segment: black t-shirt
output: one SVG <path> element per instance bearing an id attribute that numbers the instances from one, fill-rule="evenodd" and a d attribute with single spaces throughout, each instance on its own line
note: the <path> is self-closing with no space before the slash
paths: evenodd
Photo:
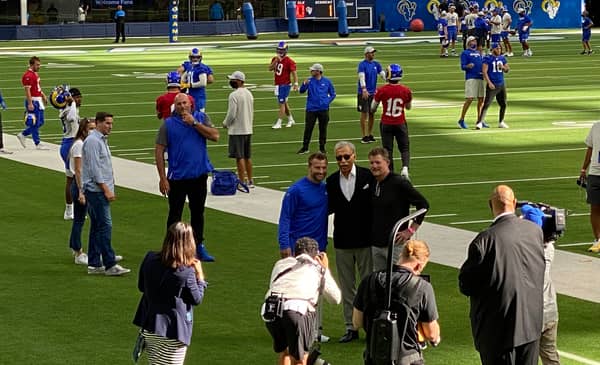
<path id="1" fill-rule="evenodd" d="M 409 326 L 403 339 L 404 348 L 408 350 L 418 350 L 418 338 L 416 324 L 418 322 L 431 322 L 438 319 L 438 313 L 434 293 L 431 284 L 420 278 L 412 293 L 405 293 L 410 296 L 408 301 L 411 305 L 411 321 L 415 326 Z M 362 281 L 358 288 L 354 302 L 354 307 L 364 313 L 364 321 L 363 325 L 366 332 L 366 343 L 370 343 L 370 330 L 371 324 L 377 311 L 383 308 L 386 300 L 385 295 L 385 278 L 386 276 L 384 272 L 376 272 L 371 274 Z M 402 287 L 407 284 L 413 274 L 406 268 L 395 266 L 392 275 L 392 299 L 391 310 L 395 311 L 394 309 L 401 305 L 398 299 L 398 294 Z M 404 321 L 398 320 L 399 327 Z M 371 279 L 374 276 L 378 276 L 376 280 Z M 403 329 L 399 328 L 400 334 L 402 334 Z"/>

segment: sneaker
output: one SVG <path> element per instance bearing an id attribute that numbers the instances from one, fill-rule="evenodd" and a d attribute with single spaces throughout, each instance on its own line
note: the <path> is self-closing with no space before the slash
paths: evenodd
<path id="1" fill-rule="evenodd" d="M 588 252 L 596 253 L 600 253 L 600 239 L 596 241 L 592 246 L 588 248 Z"/>
<path id="2" fill-rule="evenodd" d="M 205 262 L 214 262 L 215 258 L 209 254 L 204 244 L 205 243 L 203 243 L 198 246 L 197 247 L 197 254 L 196 254 L 199 260 Z"/>
<path id="3" fill-rule="evenodd" d="M 87 273 L 91 275 L 102 274 L 106 273 L 105 272 L 105 267 L 103 266 L 98 267 L 88 266 L 87 269 Z"/>
<path id="4" fill-rule="evenodd" d="M 250 192 L 248 185 L 246 183 L 239 181 L 237 185 L 237 190 L 241 192 L 248 193 Z"/>
<path id="5" fill-rule="evenodd" d="M 361 139 L 361 144 L 366 144 L 370 143 L 369 136 L 363 136 Z"/>
<path id="6" fill-rule="evenodd" d="M 18 140 L 24 149 L 25 147 L 26 149 L 26 138 L 22 133 L 18 133 L 16 136 Z"/>
<path id="7" fill-rule="evenodd" d="M 289 119 L 286 125 L 286 128 L 288 128 L 292 127 L 295 123 L 294 119 Z"/>
<path id="8" fill-rule="evenodd" d="M 463 129 L 467 129 L 468 128 L 467 125 L 464 120 L 463 121 L 462 119 L 458 121 L 458 123 L 459 127 Z"/>
<path id="9" fill-rule="evenodd" d="M 117 262 L 117 263 L 123 260 L 123 256 L 119 255 L 115 255 L 115 262 Z"/>
<path id="10" fill-rule="evenodd" d="M 3 148 L 0 148 L 0 154 L 7 154 L 5 155 L 13 154 L 13 152 L 11 151 L 9 151 Z"/>
<path id="11" fill-rule="evenodd" d="M 323 146 L 319 148 L 319 152 L 323 154 L 327 154 L 326 148 Z"/>
<path id="12" fill-rule="evenodd" d="M 484 121 L 482 121 L 481 124 L 483 128 L 490 128 L 488 124 Z"/>
<path id="13" fill-rule="evenodd" d="M 114 265 L 114 266 L 106 270 L 105 270 L 104 274 L 107 276 L 120 276 L 128 273 L 132 270 L 123 267 L 117 264 Z"/>
<path id="14" fill-rule="evenodd" d="M 401 171 L 400 175 L 404 178 L 408 180 L 410 180 L 409 176 L 408 167 L 404 166 Z"/>
<path id="15" fill-rule="evenodd" d="M 88 263 L 88 258 L 87 254 L 83 253 L 79 254 L 81 255 L 76 255 L 74 258 L 74 263 L 77 265 L 87 265 Z"/>
<path id="16" fill-rule="evenodd" d="M 67 204 L 65 208 L 64 215 L 63 214 L 64 220 L 73 220 L 74 218 L 73 204 Z"/>
<path id="17" fill-rule="evenodd" d="M 297 151 L 297 154 L 306 154 L 310 151 L 306 148 L 303 147 Z"/>
<path id="18" fill-rule="evenodd" d="M 586 50 L 584 50 L 580 52 L 580 55 L 584 55 L 588 53 Z"/>
<path id="19" fill-rule="evenodd" d="M 510 57 L 513 57 L 514 55 L 514 53 L 513 52 L 509 52 L 507 55 Z"/>
<path id="20" fill-rule="evenodd" d="M 507 129 L 510 127 L 503 121 L 501 121 L 498 126 L 498 128 L 502 128 Z"/>
<path id="21" fill-rule="evenodd" d="M 281 129 L 282 127 L 282 122 L 279 118 L 275 123 L 274 125 L 273 123 L 272 129 Z"/>
<path id="22" fill-rule="evenodd" d="M 247 184 L 250 189 L 254 189 L 255 187 L 253 180 L 249 180 Z"/>
<path id="23" fill-rule="evenodd" d="M 322 334 L 320 334 L 319 336 L 318 334 L 317 341 L 320 343 L 326 343 L 330 341 L 330 337 Z"/>
<path id="24" fill-rule="evenodd" d="M 368 138 L 369 143 L 377 142 L 376 141 L 376 140 L 374 136 L 373 135 L 369 135 Z"/>
<path id="25" fill-rule="evenodd" d="M 339 343 L 346 343 L 350 342 L 359 338 L 359 332 L 354 330 L 347 330 L 347 332 L 339 339 Z"/>
<path id="26" fill-rule="evenodd" d="M 483 128 L 483 126 L 482 122 L 478 122 L 475 127 L 475 129 L 479 130 Z"/>
<path id="27" fill-rule="evenodd" d="M 50 148 L 45 145 L 41 143 L 40 143 L 36 145 L 36 149 L 39 150 L 50 150 Z"/>

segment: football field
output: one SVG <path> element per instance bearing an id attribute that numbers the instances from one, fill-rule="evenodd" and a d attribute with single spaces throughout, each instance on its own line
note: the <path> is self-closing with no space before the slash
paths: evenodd
<path id="1" fill-rule="evenodd" d="M 514 40 L 515 57 L 509 58 L 507 129 L 496 129 L 498 108 L 494 103 L 488 113 L 489 129 L 474 130 L 475 106 L 467 114 L 468 130 L 458 129 L 457 122 L 463 100 L 464 76 L 457 57 L 439 59 L 437 41 L 434 37 L 378 38 L 378 34 L 354 34 L 348 39 L 325 39 L 329 34 L 302 35 L 301 39 L 290 43 L 289 55 L 297 62 L 300 80 L 309 76 L 308 66 L 321 62 L 338 93 L 330 111 L 327 150 L 332 157 L 335 141 L 348 140 L 356 143 L 358 163 L 367 167 L 367 151 L 375 145 L 362 145 L 356 105 L 356 68 L 366 44 L 376 47 L 376 58 L 381 64 L 400 63 L 404 71 L 403 83 L 413 90 L 413 109 L 406 112 L 411 138 L 411 179 L 432 205 L 427 221 L 472 231 L 484 229 L 491 220 L 487 200 L 492 187 L 503 182 L 513 187 L 518 199 L 542 202 L 568 210 L 567 230 L 556 246 L 581 255 L 581 260 L 598 260 L 597 256 L 585 252 L 592 239 L 585 193 L 575 183 L 586 150 L 583 141 L 592 123 L 600 119 L 600 62 L 596 56 L 580 56 L 579 33 L 536 33 L 530 38 L 534 57 L 522 58 Z M 136 272 L 145 251 L 161 247 L 167 207 L 163 197 L 120 188 L 113 206 L 114 246 L 133 273 L 123 278 L 90 277 L 72 263 L 68 247 L 69 222 L 62 221 L 64 175 L 0 158 L 2 213 L 0 225 L 4 243 L 0 256 L 0 321 L 3 331 L 1 364 L 128 364 L 136 332 L 131 322 L 139 297 L 136 286 Z M 108 40 L 25 42 L 0 43 L 0 88 L 10 109 L 1 113 L 5 134 L 15 134 L 23 128 L 23 92 L 19 82 L 31 54 L 42 58 L 41 83 L 47 95 L 54 85 L 66 83 L 83 91 L 82 116 L 92 116 L 99 110 L 115 114 L 114 128 L 109 141 L 114 156 L 152 164 L 154 141 L 160 123 L 154 112 L 154 99 L 165 91 L 165 74 L 186 60 L 190 47 L 202 47 L 204 60 L 214 71 L 216 82 L 208 87 L 207 113 L 218 127 L 226 114 L 229 88 L 226 76 L 236 70 L 243 71 L 255 99 L 253 158 L 257 185 L 281 191 L 306 173 L 306 156 L 296 155 L 302 140 L 305 96 L 293 92 L 289 101 L 297 123 L 293 128 L 270 129 L 278 114 L 268 64 L 282 35 L 272 34 L 252 42 L 238 36 L 183 39 L 184 44 L 169 45 L 162 39 L 130 39 L 125 46 L 114 47 Z M 219 261 L 205 265 L 209 286 L 204 303 L 196 309 L 196 325 L 186 364 L 230 364 L 236 362 L 275 364 L 269 337 L 258 314 L 272 265 L 277 258 L 276 226 L 209 209 L 206 219 L 207 245 Z M 431 274 L 439 308 L 443 342 L 440 347 L 424 352 L 428 364 L 477 364 L 478 355 L 473 348 L 468 319 L 468 300 L 457 291 L 457 269 L 431 263 L 426 270 Z M 600 304 L 559 295 L 559 349 L 565 353 L 563 364 L 598 364 L 600 360 L 600 329 L 596 322 Z M 360 364 L 364 341 L 341 345 L 334 340 L 344 333 L 340 307 L 325 305 L 325 331 L 335 342 L 323 346 L 324 358 L 334 364 Z M 235 162 L 228 158 L 226 131 L 221 129 L 221 141 L 209 145 L 209 155 L 216 168 L 234 168 Z M 61 129 L 57 111 L 48 106 L 42 141 L 60 144 Z M 317 150 L 315 129 L 310 151 Z"/>

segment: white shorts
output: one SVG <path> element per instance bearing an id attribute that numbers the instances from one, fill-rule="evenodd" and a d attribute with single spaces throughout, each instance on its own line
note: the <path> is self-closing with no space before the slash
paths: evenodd
<path id="1" fill-rule="evenodd" d="M 465 81 L 465 98 L 483 98 L 485 95 L 485 87 L 483 79 L 469 79 Z"/>

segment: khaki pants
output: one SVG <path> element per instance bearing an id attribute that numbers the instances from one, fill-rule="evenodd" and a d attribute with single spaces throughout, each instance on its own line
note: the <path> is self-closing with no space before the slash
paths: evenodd
<path id="1" fill-rule="evenodd" d="M 542 361 L 542 365 L 560 365 L 559 356 L 557 350 L 556 344 L 557 334 L 557 329 L 558 321 L 553 321 L 544 324 L 541 338 L 539 344 L 539 355 Z"/>

